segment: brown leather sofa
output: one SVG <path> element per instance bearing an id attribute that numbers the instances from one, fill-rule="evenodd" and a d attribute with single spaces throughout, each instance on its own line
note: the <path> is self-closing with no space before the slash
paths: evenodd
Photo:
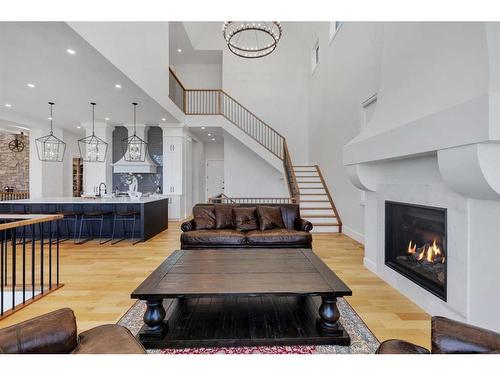
<path id="1" fill-rule="evenodd" d="M 73 311 L 67 307 L 37 317 L 0 330 L 0 353 L 5 354 L 132 354 L 143 354 L 147 352 L 127 328 L 114 324 L 102 325 L 83 332 L 77 336 L 77 328 L 76 321 Z"/>
<path id="2" fill-rule="evenodd" d="M 312 248 L 312 237 L 310 233 L 313 227 L 312 223 L 301 218 L 298 204 L 236 204 L 232 205 L 222 204 L 197 204 L 193 209 L 194 218 L 182 224 L 181 249 L 226 248 Z M 256 209 L 256 227 L 245 227 L 245 223 L 241 224 L 240 217 L 235 217 L 235 212 L 241 208 L 250 210 Z M 278 208 L 278 217 L 274 216 L 274 221 L 279 221 L 279 225 L 266 225 L 273 220 L 272 213 L 266 215 L 261 213 L 270 207 Z M 197 216 L 197 211 L 202 214 Z"/>
<path id="3" fill-rule="evenodd" d="M 475 354 L 484 354 L 493 353 L 500 354 L 500 334 L 495 332 L 453 320 L 444 317 L 434 316 L 431 322 L 431 351 L 420 346 L 410 343 L 406 341 L 393 339 L 382 342 L 377 351 L 377 354 Z"/>

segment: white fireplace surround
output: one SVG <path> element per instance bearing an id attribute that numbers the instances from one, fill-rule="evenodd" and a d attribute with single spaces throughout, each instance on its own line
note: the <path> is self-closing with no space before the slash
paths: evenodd
<path id="1" fill-rule="evenodd" d="M 500 331 L 500 94 L 500 26 L 487 23 L 474 23 L 464 26 L 434 24 L 388 24 L 384 29 L 376 107 L 371 119 L 358 136 L 344 147 L 344 161 L 351 183 L 365 191 L 365 266 L 432 315 L 443 315 Z M 384 264 L 385 232 L 385 200 L 447 208 L 448 264 L 447 301 L 443 301 Z"/>

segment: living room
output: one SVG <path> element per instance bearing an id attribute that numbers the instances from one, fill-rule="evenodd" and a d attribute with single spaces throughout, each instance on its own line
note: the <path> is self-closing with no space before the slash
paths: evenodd
<path id="1" fill-rule="evenodd" d="M 275 366 L 284 364 L 277 354 L 314 354 L 318 365 L 350 366 L 349 358 L 375 358 L 360 354 L 497 354 L 481 356 L 377 356 L 381 370 L 405 360 L 425 367 L 436 357 L 443 368 L 459 357 L 464 370 L 498 365 L 500 349 L 500 255 L 496 250 L 500 189 L 498 112 L 500 24 L 486 4 L 467 4 L 448 15 L 449 7 L 420 4 L 409 9 L 362 6 L 333 4 L 276 11 L 258 0 L 255 14 L 246 14 L 242 4 L 235 13 L 221 13 L 206 4 L 179 5 L 172 9 L 151 1 L 151 9 L 113 11 L 112 4 L 99 4 L 101 15 L 96 16 L 81 3 L 38 14 L 14 4 L 0 21 L 1 76 L 0 89 L 0 354 L 155 354 L 151 363 L 136 355 L 131 366 L 159 366 L 166 360 L 181 365 L 185 354 L 201 365 L 193 354 L 270 354 Z M 105 356 L 106 366 L 120 366 L 119 359 Z M 100 366 L 94 355 L 81 363 Z M 21 356 L 7 356 L 12 366 Z M 223 21 L 237 17 L 256 21 Z"/>

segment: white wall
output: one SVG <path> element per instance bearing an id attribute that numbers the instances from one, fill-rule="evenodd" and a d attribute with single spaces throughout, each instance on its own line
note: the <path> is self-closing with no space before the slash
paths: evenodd
<path id="1" fill-rule="evenodd" d="M 361 193 L 349 180 L 343 162 L 342 147 L 359 133 L 362 123 L 361 103 L 377 91 L 383 23 L 362 23 L 350 22 L 343 25 L 330 43 L 329 23 L 323 23 L 318 35 L 309 41 L 311 50 L 318 36 L 320 48 L 320 62 L 311 77 L 309 90 L 309 161 L 318 163 L 330 190 L 344 225 L 344 232 L 358 240 L 363 240 L 364 232 L 364 218 Z"/>
<path id="2" fill-rule="evenodd" d="M 225 194 L 231 197 L 288 197 L 289 195 L 283 173 L 279 172 L 256 154 L 235 138 L 226 133 L 224 136 L 224 163 L 225 185 Z"/>
<path id="3" fill-rule="evenodd" d="M 222 66 L 219 64 L 178 64 L 171 66 L 186 89 L 218 89 L 222 88 Z"/>
<path id="4" fill-rule="evenodd" d="M 225 91 L 266 123 L 284 136 L 287 140 L 293 163 L 300 164 L 306 162 L 308 158 L 308 133 L 307 129 L 308 119 L 308 108 L 309 56 L 305 47 L 290 27 L 284 34 L 276 50 L 267 57 L 256 59 L 245 59 L 234 55 L 227 48 L 223 48 L 223 87 Z"/>

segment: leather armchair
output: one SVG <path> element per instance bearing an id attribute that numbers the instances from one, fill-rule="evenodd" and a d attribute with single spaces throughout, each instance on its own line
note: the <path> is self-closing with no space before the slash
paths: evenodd
<path id="1" fill-rule="evenodd" d="M 496 353 L 500 353 L 500 334 L 495 332 L 453 320 L 444 317 L 434 316 L 431 322 L 431 351 L 417 345 L 401 340 L 389 340 L 382 342 L 377 351 L 377 354 L 470 354 L 476 353 L 479 354 Z"/>
<path id="2" fill-rule="evenodd" d="M 31 319 L 0 330 L 0 353 L 5 354 L 125 354 L 143 354 L 147 352 L 127 328 L 114 324 L 102 325 L 83 332 L 77 336 L 77 328 L 76 321 L 73 311 L 67 307 Z"/>

